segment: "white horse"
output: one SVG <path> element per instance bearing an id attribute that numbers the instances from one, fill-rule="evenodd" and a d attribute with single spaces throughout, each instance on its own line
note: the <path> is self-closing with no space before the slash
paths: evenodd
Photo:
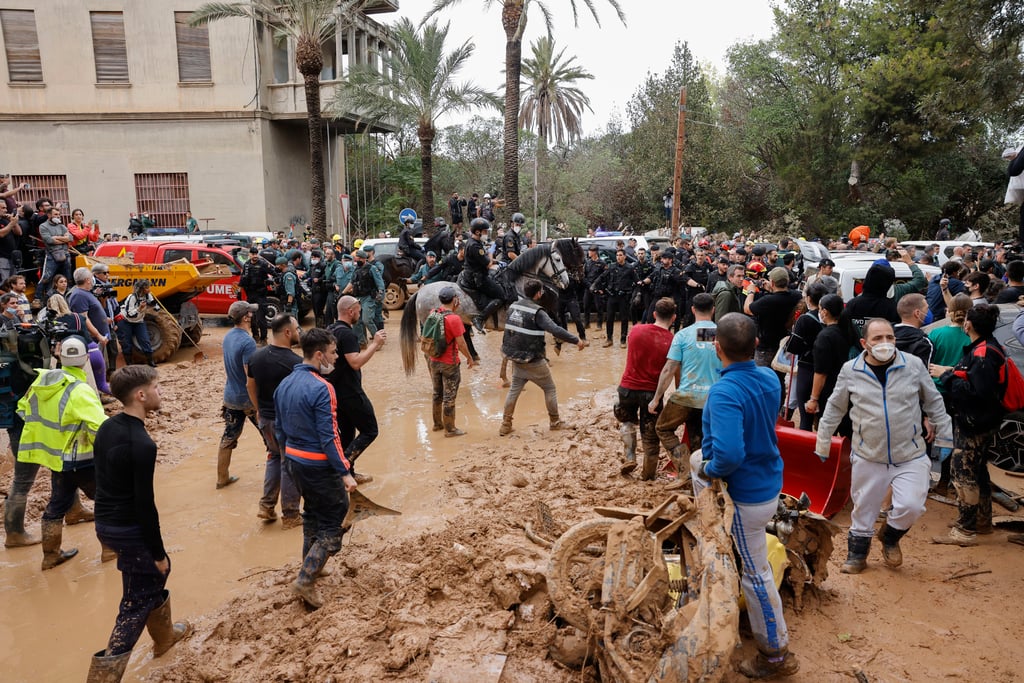
<path id="1" fill-rule="evenodd" d="M 525 279 L 536 279 L 549 286 L 540 303 L 552 313 L 557 306 L 557 295 L 549 287 L 561 290 L 569 286 L 571 277 L 581 277 L 584 258 L 584 254 L 576 239 L 571 238 L 538 245 L 526 250 L 495 276 L 506 291 L 510 291 L 506 284 L 512 285 L 517 295 L 522 295 Z M 440 306 L 439 293 L 444 287 L 453 287 L 460 301 L 459 313 L 468 330 L 479 311 L 471 295 L 453 282 L 441 281 L 420 287 L 405 305 L 400 330 L 400 338 L 404 370 L 411 375 L 415 368 L 417 352 L 417 342 L 420 326 L 432 310 Z M 471 355 L 477 357 L 468 332 L 467 341 Z"/>

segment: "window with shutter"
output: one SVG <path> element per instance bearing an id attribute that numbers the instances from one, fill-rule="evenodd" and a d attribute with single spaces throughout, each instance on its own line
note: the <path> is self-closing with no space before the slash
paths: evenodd
<path id="1" fill-rule="evenodd" d="M 97 83 L 129 83 L 129 74 L 123 13 L 119 12 L 90 12 Z"/>
<path id="2" fill-rule="evenodd" d="M 179 82 L 212 82 L 212 77 L 210 59 L 209 36 L 207 26 L 193 27 L 189 25 L 189 18 L 192 12 L 174 12 L 175 21 L 179 78 Z"/>
<path id="3" fill-rule="evenodd" d="M 69 189 L 66 175 L 29 175 L 11 174 L 11 187 L 19 187 L 23 184 L 28 184 L 30 188 L 21 190 L 15 197 L 19 204 L 28 204 L 34 207 L 38 199 L 49 199 L 53 206 L 60 208 L 65 222 L 70 221 L 71 208 L 69 202 Z"/>
<path id="4" fill-rule="evenodd" d="M 33 10 L 24 10 L 1 9 L 0 20 L 6 52 L 10 83 L 39 83 L 43 81 L 38 40 Z"/>
<path id="5" fill-rule="evenodd" d="M 190 210 L 188 177 L 187 173 L 148 173 L 146 174 L 135 174 L 135 182 L 138 212 L 148 212 L 155 223 L 156 227 L 167 227 L 180 228 L 184 226 L 186 218 L 185 213 Z"/>

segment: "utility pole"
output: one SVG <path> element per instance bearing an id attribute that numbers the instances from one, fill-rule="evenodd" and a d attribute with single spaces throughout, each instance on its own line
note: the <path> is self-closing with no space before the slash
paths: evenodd
<path id="1" fill-rule="evenodd" d="M 677 236 L 680 224 L 680 208 L 681 178 L 685 140 L 685 133 L 687 94 L 687 89 L 684 85 L 680 92 L 679 103 L 677 136 L 675 154 L 675 161 L 670 234 L 673 239 Z"/>

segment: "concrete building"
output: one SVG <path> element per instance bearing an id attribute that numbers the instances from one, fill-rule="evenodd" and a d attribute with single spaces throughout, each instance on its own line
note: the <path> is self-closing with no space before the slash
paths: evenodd
<path id="1" fill-rule="evenodd" d="M 306 222 L 310 214 L 308 143 L 303 82 L 295 67 L 294 44 L 276 44 L 263 25 L 243 19 L 221 20 L 196 29 L 186 23 L 190 12 L 204 3 L 199 0 L 0 0 L 0 75 L 0 129 L 5 148 L 0 153 L 0 173 L 11 173 L 14 183 L 28 182 L 32 188 L 15 196 L 21 203 L 45 196 L 83 210 L 87 220 L 97 219 L 103 232 L 126 232 L 130 212 L 148 211 L 162 227 L 183 226 L 187 210 L 209 229 L 275 230 Z M 398 0 L 376 0 L 366 13 L 346 20 L 324 47 L 321 99 L 324 106 L 331 98 L 336 79 L 353 63 L 378 63 L 387 46 L 386 29 L 366 15 L 397 10 Z M 346 188 L 343 134 L 354 132 L 355 115 L 345 114 L 327 121 L 325 159 L 328 219 L 332 231 L 342 231 L 344 216 L 338 199 Z"/>

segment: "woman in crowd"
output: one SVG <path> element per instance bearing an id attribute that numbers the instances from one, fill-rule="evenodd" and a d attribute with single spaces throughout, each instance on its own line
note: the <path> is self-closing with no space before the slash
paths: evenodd
<path id="1" fill-rule="evenodd" d="M 950 367 L 955 366 L 962 356 L 964 347 L 971 343 L 971 339 L 963 330 L 967 312 L 973 308 L 973 302 L 967 293 L 959 293 L 953 297 L 948 308 L 948 325 L 934 329 L 927 334 L 933 345 L 932 361 L 934 365 Z M 934 490 L 936 494 L 946 497 L 951 476 L 950 472 L 951 460 L 942 461 L 940 477 Z M 939 378 L 935 378 L 936 385 L 943 397 L 948 413 L 952 414 L 949 394 L 945 385 Z"/>
<path id="2" fill-rule="evenodd" d="M 852 322 L 844 309 L 843 298 L 834 294 L 828 294 L 820 299 L 818 312 L 823 328 L 816 337 L 813 348 L 814 376 L 810 395 L 804 406 L 804 410 L 811 415 L 820 415 L 833 391 L 841 368 L 852 356 L 851 350 L 856 350 L 858 336 Z M 848 414 L 843 418 L 837 430 L 838 435 L 848 436 L 852 435 L 852 425 Z"/>
<path id="3" fill-rule="evenodd" d="M 98 224 L 95 220 L 90 224 L 84 222 L 84 212 L 80 209 L 75 208 L 72 213 L 72 219 L 67 227 L 69 232 L 74 239 L 71 246 L 75 249 L 82 253 L 91 254 L 95 247 L 95 243 L 99 240 L 100 234 Z"/>
<path id="4" fill-rule="evenodd" d="M 62 274 L 59 274 L 54 277 L 53 283 L 54 287 L 54 293 L 66 298 L 68 290 L 68 278 Z"/>

